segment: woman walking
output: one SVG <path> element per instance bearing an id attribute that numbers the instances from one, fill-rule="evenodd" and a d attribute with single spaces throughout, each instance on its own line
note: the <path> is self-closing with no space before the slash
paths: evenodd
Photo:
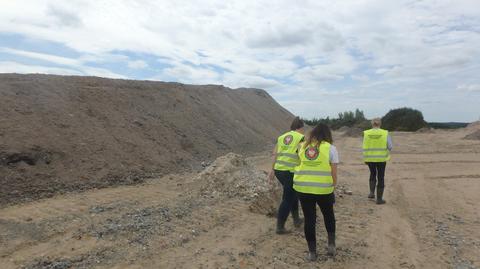
<path id="1" fill-rule="evenodd" d="M 392 141 L 388 131 L 380 128 L 381 126 L 381 118 L 375 118 L 371 121 L 372 129 L 364 131 L 363 146 L 363 155 L 365 164 L 367 164 L 370 170 L 369 185 L 370 192 L 368 196 L 369 199 L 375 199 L 375 187 L 377 191 L 376 203 L 380 205 L 387 203 L 383 198 L 385 183 L 385 179 L 384 181 L 386 164 L 390 159 L 390 153 L 392 149 Z"/>
<path id="2" fill-rule="evenodd" d="M 282 234 L 286 233 L 285 227 L 285 223 L 291 211 L 295 227 L 301 226 L 301 221 L 299 217 L 298 206 L 298 199 L 293 187 L 293 170 L 299 163 L 297 152 L 299 143 L 304 139 L 303 131 L 304 123 L 299 117 L 296 117 L 291 124 L 290 131 L 285 133 L 277 138 L 277 142 L 274 148 L 273 157 L 272 169 L 267 177 L 272 181 L 274 176 L 275 175 L 283 187 L 283 194 L 281 203 L 278 210 L 276 232 L 278 234 Z"/>
<path id="3" fill-rule="evenodd" d="M 324 124 L 318 124 L 310 133 L 307 137 L 305 142 L 300 145 L 298 153 L 300 164 L 295 170 L 293 185 L 294 190 L 297 191 L 305 219 L 304 230 L 309 252 L 307 259 L 314 262 L 317 258 L 316 243 L 316 204 L 320 207 L 324 220 L 325 227 L 328 234 L 328 240 L 327 253 L 332 256 L 336 254 L 335 239 L 335 233 L 336 225 L 333 205 L 335 201 L 334 192 L 334 188 L 337 182 L 337 165 L 339 161 L 337 149 L 332 144 L 332 137 L 331 132 L 328 126 Z"/>

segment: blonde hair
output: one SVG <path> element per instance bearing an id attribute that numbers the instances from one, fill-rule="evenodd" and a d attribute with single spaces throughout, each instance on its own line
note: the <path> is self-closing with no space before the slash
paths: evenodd
<path id="1" fill-rule="evenodd" d="M 375 127 L 380 127 L 381 125 L 381 118 L 376 117 L 378 118 L 373 118 L 371 121 L 372 126 Z"/>

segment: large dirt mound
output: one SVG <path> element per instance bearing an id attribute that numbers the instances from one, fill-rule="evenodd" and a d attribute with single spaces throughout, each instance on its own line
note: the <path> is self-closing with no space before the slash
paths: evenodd
<path id="1" fill-rule="evenodd" d="M 202 161 L 213 159 L 229 152 L 245 153 L 262 150 L 270 146 L 275 136 L 287 129 L 293 115 L 279 105 L 265 91 L 256 89 L 232 89 L 214 85 L 198 86 L 173 83 L 105 79 L 93 77 L 73 77 L 63 76 L 0 74 L 0 185 L 0 205 L 47 196 L 61 192 L 137 182 L 148 176 L 199 168 Z"/>

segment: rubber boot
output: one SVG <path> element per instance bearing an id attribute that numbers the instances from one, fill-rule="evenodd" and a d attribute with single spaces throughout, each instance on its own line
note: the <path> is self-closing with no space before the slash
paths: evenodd
<path id="1" fill-rule="evenodd" d="M 336 254 L 335 236 L 335 233 L 328 233 L 328 239 L 327 254 L 331 256 L 335 256 Z"/>
<path id="2" fill-rule="evenodd" d="M 384 188 L 377 188 L 377 197 L 376 204 L 384 204 L 387 202 L 381 198 L 383 198 Z"/>
<path id="3" fill-rule="evenodd" d="M 287 232 L 287 230 L 285 228 L 285 223 L 277 219 L 276 233 L 279 234 L 286 234 Z"/>
<path id="4" fill-rule="evenodd" d="M 309 261 L 316 261 L 318 256 L 316 250 L 316 242 L 314 241 L 309 241 L 307 242 L 308 246 L 309 252 L 307 255 L 306 259 Z"/>
<path id="5" fill-rule="evenodd" d="M 370 192 L 368 196 L 369 199 L 374 199 L 375 197 L 375 182 L 369 181 L 369 186 Z"/>

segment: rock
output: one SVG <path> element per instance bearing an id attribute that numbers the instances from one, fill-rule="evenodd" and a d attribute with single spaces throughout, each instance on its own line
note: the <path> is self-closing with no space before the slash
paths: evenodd
<path id="1" fill-rule="evenodd" d="M 344 194 L 351 195 L 353 194 L 353 192 L 349 190 L 344 189 L 343 192 Z"/>

